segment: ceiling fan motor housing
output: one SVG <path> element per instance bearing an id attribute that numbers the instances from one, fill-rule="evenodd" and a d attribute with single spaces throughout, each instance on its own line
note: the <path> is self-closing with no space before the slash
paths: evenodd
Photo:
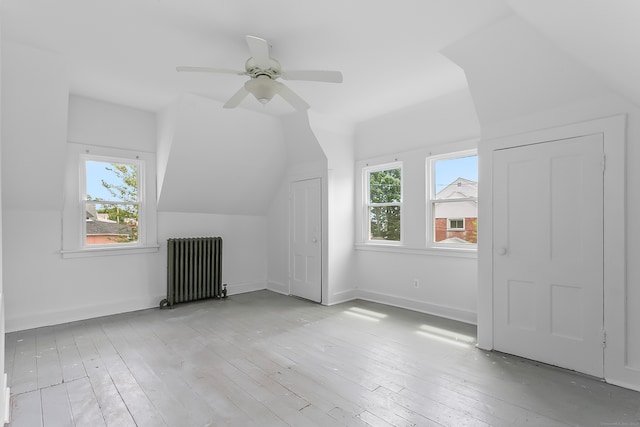
<path id="1" fill-rule="evenodd" d="M 273 58 L 269 58 L 270 64 L 270 68 L 266 69 L 259 67 L 253 57 L 246 60 L 245 69 L 248 75 L 253 79 L 254 79 L 260 76 L 266 76 L 274 80 L 280 77 L 281 73 L 281 66 L 279 62 Z"/>

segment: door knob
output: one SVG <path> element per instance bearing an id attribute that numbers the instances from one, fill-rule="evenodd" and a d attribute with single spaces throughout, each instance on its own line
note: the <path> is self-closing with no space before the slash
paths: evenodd
<path id="1" fill-rule="evenodd" d="M 502 248 L 498 248 L 497 251 L 498 255 L 502 256 L 506 255 L 507 251 L 508 250 L 504 247 L 500 247 Z"/>
<path id="2" fill-rule="evenodd" d="M 317 243 L 317 238 L 315 237 L 313 237 L 312 240 L 313 243 Z"/>

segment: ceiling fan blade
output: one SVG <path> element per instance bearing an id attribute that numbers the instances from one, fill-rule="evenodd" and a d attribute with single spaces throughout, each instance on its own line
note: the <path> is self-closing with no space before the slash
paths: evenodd
<path id="1" fill-rule="evenodd" d="M 278 94 L 290 104 L 297 110 L 302 111 L 309 109 L 311 107 L 305 101 L 294 92 L 285 85 L 281 83 L 274 81 L 280 88 Z"/>
<path id="2" fill-rule="evenodd" d="M 243 85 L 223 106 L 223 108 L 234 108 L 238 106 L 249 93 L 245 88 Z"/>
<path id="3" fill-rule="evenodd" d="M 240 75 L 244 75 L 248 74 L 244 71 L 242 71 L 220 68 L 203 67 L 183 66 L 179 66 L 175 69 L 180 72 L 195 72 L 216 73 L 220 73 Z"/>
<path id="4" fill-rule="evenodd" d="M 292 71 L 284 71 L 281 73 L 281 77 L 286 80 L 295 80 L 314 81 L 323 82 L 342 83 L 343 79 L 341 71 L 313 70 L 294 70 Z"/>
<path id="5" fill-rule="evenodd" d="M 254 36 L 246 35 L 246 41 L 248 45 L 250 53 L 254 60 L 257 66 L 263 69 L 269 69 L 271 65 L 268 42 L 265 40 Z"/>

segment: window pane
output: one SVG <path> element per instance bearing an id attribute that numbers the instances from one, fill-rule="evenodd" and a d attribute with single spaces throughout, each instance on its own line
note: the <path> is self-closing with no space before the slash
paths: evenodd
<path id="1" fill-rule="evenodd" d="M 400 241 L 400 206 L 378 206 L 378 207 L 369 207 L 370 233 L 369 240 L 375 240 Z"/>
<path id="2" fill-rule="evenodd" d="M 103 244 L 110 244 L 133 243 L 138 242 L 138 218 L 139 206 L 136 204 L 116 204 L 86 203 L 86 244 L 90 245 Z"/>
<path id="3" fill-rule="evenodd" d="M 438 203 L 434 203 L 434 242 L 447 243 L 477 244 L 477 202 L 473 201 L 459 201 L 461 202 Z"/>
<path id="4" fill-rule="evenodd" d="M 401 202 L 401 168 L 392 169 L 372 172 L 369 173 L 369 191 L 370 203 L 397 203 Z"/>
<path id="5" fill-rule="evenodd" d="M 87 200 L 95 200 L 133 202 L 138 202 L 138 171 L 136 165 L 124 163 L 111 163 L 96 161 L 86 161 L 86 187 Z"/>
<path id="6" fill-rule="evenodd" d="M 451 199 L 473 197 L 477 197 L 477 184 L 478 178 L 477 155 L 448 159 L 438 160 L 434 162 L 434 191 L 436 195 L 435 199 Z"/>

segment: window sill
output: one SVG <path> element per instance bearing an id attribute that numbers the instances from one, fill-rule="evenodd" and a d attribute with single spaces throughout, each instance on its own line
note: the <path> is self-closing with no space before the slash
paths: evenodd
<path id="1" fill-rule="evenodd" d="M 121 255 L 151 253 L 158 252 L 159 248 L 159 245 L 149 245 L 147 246 L 117 247 L 105 247 L 71 250 L 62 250 L 61 253 L 63 258 L 68 259 L 76 258 L 95 257 Z"/>
<path id="2" fill-rule="evenodd" d="M 406 254 L 452 257 L 477 259 L 477 249 L 451 248 L 411 248 L 403 246 L 365 243 L 356 243 L 355 248 L 357 250 L 377 252 L 384 252 Z"/>

